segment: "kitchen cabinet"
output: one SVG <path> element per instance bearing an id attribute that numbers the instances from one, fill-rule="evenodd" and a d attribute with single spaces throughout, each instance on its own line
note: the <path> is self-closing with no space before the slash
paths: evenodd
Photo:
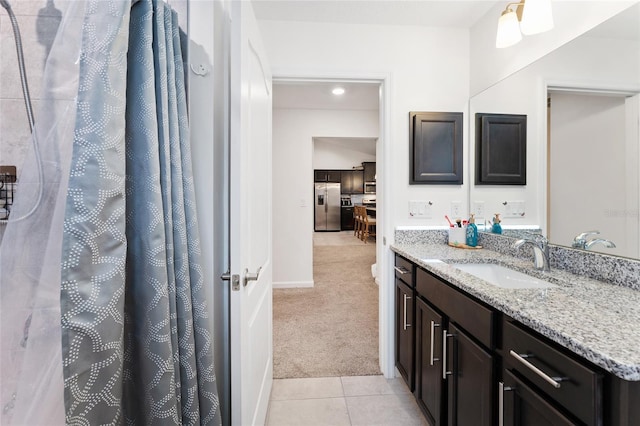
<path id="1" fill-rule="evenodd" d="M 363 162 L 362 164 L 364 171 L 364 182 L 375 182 L 376 180 L 376 162 Z"/>
<path id="2" fill-rule="evenodd" d="M 350 230 L 354 230 L 354 210 L 353 206 L 341 206 L 341 231 Z"/>
<path id="3" fill-rule="evenodd" d="M 360 194 L 364 193 L 363 170 L 342 170 L 341 173 L 341 194 Z"/>
<path id="4" fill-rule="evenodd" d="M 314 172 L 314 182 L 328 182 L 341 183 L 341 170 L 323 170 L 315 169 Z"/>
<path id="5" fill-rule="evenodd" d="M 415 266 L 406 260 L 397 255 L 395 265 L 395 327 L 396 337 L 395 350 L 396 366 L 398 370 L 411 390 L 414 391 L 414 353 L 415 337 L 413 324 L 415 316 L 414 302 L 415 298 L 414 291 L 414 274 Z"/>

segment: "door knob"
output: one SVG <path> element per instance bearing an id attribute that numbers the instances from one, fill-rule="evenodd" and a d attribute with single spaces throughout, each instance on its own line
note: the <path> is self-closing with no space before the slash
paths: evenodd
<path id="1" fill-rule="evenodd" d="M 247 286 L 248 282 L 251 281 L 257 281 L 259 278 L 260 273 L 262 269 L 262 266 L 258 268 L 258 270 L 254 273 L 250 273 L 247 268 L 246 270 L 245 268 L 244 279 L 244 286 Z"/>

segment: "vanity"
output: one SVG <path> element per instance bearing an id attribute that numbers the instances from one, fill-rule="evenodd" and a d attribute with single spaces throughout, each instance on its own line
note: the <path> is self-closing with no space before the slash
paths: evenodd
<path id="1" fill-rule="evenodd" d="M 446 232 L 433 231 L 427 238 L 397 239 L 391 250 L 395 253 L 396 318 L 396 354 L 397 366 L 429 423 L 433 425 L 633 425 L 640 420 L 640 291 L 569 272 L 553 263 L 551 272 L 543 273 L 533 268 L 533 262 L 525 256 L 517 256 L 510 244 L 492 249 L 468 250 L 446 246 Z M 490 265 L 525 274 L 524 284 L 494 285 L 490 277 L 477 274 L 478 265 Z"/>

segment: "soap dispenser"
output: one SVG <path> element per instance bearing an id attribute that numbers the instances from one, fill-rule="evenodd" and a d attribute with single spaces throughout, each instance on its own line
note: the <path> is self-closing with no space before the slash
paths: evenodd
<path id="1" fill-rule="evenodd" d="M 499 213 L 496 213 L 494 218 L 493 220 L 492 231 L 490 232 L 497 234 L 502 234 L 502 228 L 500 224 L 501 221 L 499 217 Z"/>
<path id="2" fill-rule="evenodd" d="M 475 219 L 473 214 L 471 214 L 469 220 L 466 230 L 466 245 L 472 247 L 476 247 L 478 243 L 478 232 L 477 227 L 475 223 Z"/>

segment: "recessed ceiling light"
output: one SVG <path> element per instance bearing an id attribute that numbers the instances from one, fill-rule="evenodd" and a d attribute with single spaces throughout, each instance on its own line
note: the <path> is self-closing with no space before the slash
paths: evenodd
<path id="1" fill-rule="evenodd" d="M 333 89 L 332 92 L 335 95 L 343 95 L 345 93 L 345 89 L 341 87 L 337 87 Z"/>

